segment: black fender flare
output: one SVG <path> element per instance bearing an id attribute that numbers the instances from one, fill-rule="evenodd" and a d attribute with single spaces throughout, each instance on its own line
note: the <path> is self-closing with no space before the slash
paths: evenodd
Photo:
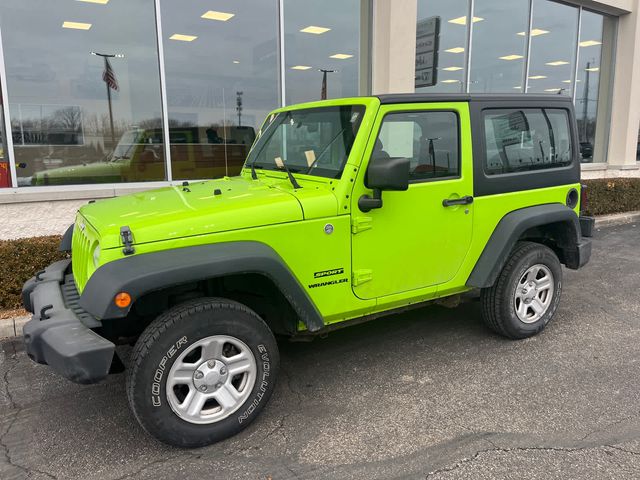
<path id="1" fill-rule="evenodd" d="M 67 229 L 63 235 L 59 247 L 59 252 L 70 252 L 72 249 L 72 240 L 74 228 L 74 224 L 71 224 Z"/>
<path id="2" fill-rule="evenodd" d="M 558 246 L 564 250 L 573 251 L 580 242 L 581 233 L 578 215 L 566 205 L 558 204 L 547 204 L 524 208 L 510 212 L 501 219 L 490 237 L 484 249 L 470 275 L 466 283 L 468 287 L 485 288 L 493 285 L 507 260 L 511 251 L 524 232 L 531 228 L 552 224 L 562 224 L 565 232 L 564 240 L 565 244 Z M 575 268 L 568 264 L 569 268 Z"/>
<path id="3" fill-rule="evenodd" d="M 268 278 L 278 287 L 309 331 L 316 331 L 324 327 L 324 321 L 316 306 L 281 257 L 269 246 L 260 242 L 242 241 L 187 247 L 131 256 L 107 263 L 98 268 L 89 279 L 82 292 L 79 305 L 98 319 L 110 319 L 127 317 L 130 307 L 120 308 L 115 305 L 114 298 L 119 292 L 128 292 L 132 298 L 132 304 L 144 294 L 157 290 L 190 282 L 204 280 L 232 274 L 253 273 L 262 274 Z"/>

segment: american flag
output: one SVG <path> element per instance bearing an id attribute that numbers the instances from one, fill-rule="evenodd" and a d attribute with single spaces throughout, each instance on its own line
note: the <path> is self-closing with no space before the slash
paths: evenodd
<path id="1" fill-rule="evenodd" d="M 105 69 L 102 77 L 105 82 L 108 86 L 110 88 L 116 91 L 120 90 L 119 89 L 118 83 L 114 72 L 112 68 L 108 58 L 105 58 Z"/>

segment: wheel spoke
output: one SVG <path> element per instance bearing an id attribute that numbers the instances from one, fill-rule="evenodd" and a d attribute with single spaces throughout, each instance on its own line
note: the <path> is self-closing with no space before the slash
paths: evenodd
<path id="1" fill-rule="evenodd" d="M 240 396 L 239 392 L 230 383 L 226 383 L 219 388 L 213 395 L 215 399 L 219 404 L 223 410 L 231 409 L 231 408 L 235 407 Z"/>
<path id="2" fill-rule="evenodd" d="M 520 304 L 517 309 L 517 314 L 518 314 L 520 318 L 522 318 L 526 317 L 527 309 L 528 308 L 524 301 L 521 298 L 520 303 Z"/>
<path id="3" fill-rule="evenodd" d="M 223 347 L 225 342 L 224 341 L 214 337 L 207 342 L 202 345 L 202 355 L 201 359 L 204 360 L 217 359 L 221 359 L 222 355 Z"/>
<path id="4" fill-rule="evenodd" d="M 169 382 L 173 385 L 179 385 L 183 384 L 190 385 L 193 379 L 194 369 L 182 364 L 178 370 L 172 371 L 169 377 Z"/>
<path id="5" fill-rule="evenodd" d="M 532 299 L 532 300 L 530 304 L 531 307 L 537 315 L 541 314 L 545 309 L 545 307 L 541 301 L 537 298 Z"/>
<path id="6" fill-rule="evenodd" d="M 550 289 L 552 285 L 552 281 L 549 277 L 545 275 L 544 277 L 536 281 L 536 287 L 538 291 L 538 292 Z"/>
<path id="7" fill-rule="evenodd" d="M 229 372 L 231 376 L 248 371 L 252 366 L 252 361 L 246 353 L 243 352 L 239 354 L 224 360 L 227 365 Z"/>
<path id="8" fill-rule="evenodd" d="M 180 407 L 187 415 L 192 417 L 197 416 L 201 413 L 203 407 L 208 397 L 204 394 L 192 388 Z"/>
<path id="9" fill-rule="evenodd" d="M 527 278 L 527 282 L 533 282 L 535 283 L 537 279 L 537 276 L 540 270 L 540 268 L 536 266 L 532 267 L 531 268 L 527 273 L 526 280 Z"/>

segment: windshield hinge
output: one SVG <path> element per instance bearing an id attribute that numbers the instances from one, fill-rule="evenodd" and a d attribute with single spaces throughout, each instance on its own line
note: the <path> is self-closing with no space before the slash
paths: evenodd
<path id="1" fill-rule="evenodd" d="M 354 235 L 361 232 L 372 228 L 372 217 L 361 216 L 359 217 L 353 217 L 352 219 L 351 230 Z"/>
<path id="2" fill-rule="evenodd" d="M 373 276 L 373 271 L 369 269 L 359 269 L 353 271 L 352 278 L 352 286 L 356 287 L 372 280 Z"/>
<path id="3" fill-rule="evenodd" d="M 125 247 L 122 249 L 123 255 L 130 255 L 135 253 L 135 250 L 133 246 L 133 237 L 131 229 L 127 226 L 122 226 L 120 229 L 120 234 L 123 246 Z"/>

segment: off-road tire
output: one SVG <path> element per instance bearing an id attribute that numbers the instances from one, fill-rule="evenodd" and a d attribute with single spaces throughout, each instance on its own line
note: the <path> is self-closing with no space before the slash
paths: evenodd
<path id="1" fill-rule="evenodd" d="M 190 448 L 205 446 L 233 436 L 251 423 L 265 406 L 274 389 L 279 367 L 279 355 L 276 342 L 270 329 L 257 314 L 242 304 L 222 298 L 201 298 L 183 303 L 162 314 L 147 327 L 139 338 L 132 352 L 126 382 L 127 395 L 133 414 L 145 431 L 160 441 L 174 446 Z M 214 423 L 204 424 L 191 423 L 179 417 L 172 408 L 167 397 L 166 384 L 171 367 L 182 352 L 201 339 L 218 335 L 230 336 L 242 341 L 251 351 L 255 357 L 256 373 L 254 386 L 245 402 L 229 416 Z"/>
<path id="2" fill-rule="evenodd" d="M 542 244 L 522 241 L 516 244 L 493 286 L 481 290 L 481 299 L 482 317 L 487 326 L 496 333 L 511 339 L 524 339 L 541 332 L 552 319 L 559 303 L 562 291 L 562 267 L 554 251 Z M 536 321 L 532 323 L 525 323 L 517 317 L 515 305 L 515 292 L 521 278 L 528 269 L 536 264 L 542 264 L 550 270 L 553 276 L 553 294 L 546 312 Z"/>

